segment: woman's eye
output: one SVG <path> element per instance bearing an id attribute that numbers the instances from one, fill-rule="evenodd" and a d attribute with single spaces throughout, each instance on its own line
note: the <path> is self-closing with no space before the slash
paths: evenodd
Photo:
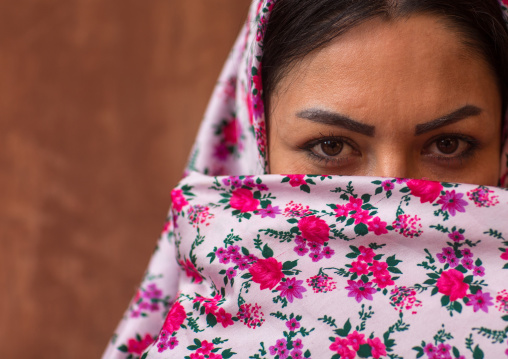
<path id="1" fill-rule="evenodd" d="M 315 151 L 316 150 L 326 156 L 330 157 L 334 157 L 338 155 L 342 152 L 344 146 L 343 142 L 335 140 L 327 140 L 323 142 L 322 142 L 315 147 Z"/>
<path id="2" fill-rule="evenodd" d="M 424 151 L 427 154 L 438 157 L 444 157 L 449 158 L 458 157 L 462 156 L 466 154 L 472 149 L 473 145 L 473 140 L 469 140 L 456 136 L 445 136 L 433 140 L 430 144 Z"/>

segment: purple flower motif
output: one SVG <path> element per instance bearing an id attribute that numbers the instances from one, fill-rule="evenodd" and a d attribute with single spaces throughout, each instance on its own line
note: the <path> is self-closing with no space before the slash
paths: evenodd
<path id="1" fill-rule="evenodd" d="M 297 339 L 293 341 L 293 347 L 298 349 L 302 349 L 303 347 L 303 345 L 301 339 Z"/>
<path id="2" fill-rule="evenodd" d="M 321 250 L 321 244 L 314 242 L 309 242 L 308 245 L 311 251 L 316 252 L 320 252 Z"/>
<path id="3" fill-rule="evenodd" d="M 485 268 L 482 266 L 475 266 L 473 270 L 473 274 L 474 276 L 478 276 L 483 277 L 485 274 Z"/>
<path id="4" fill-rule="evenodd" d="M 458 231 L 454 231 L 447 236 L 455 242 L 459 242 L 463 240 L 464 240 L 465 237 Z"/>
<path id="5" fill-rule="evenodd" d="M 167 341 L 170 350 L 173 350 L 178 344 L 179 343 L 176 337 L 171 337 L 168 341 L 168 343 Z"/>
<path id="6" fill-rule="evenodd" d="M 231 258 L 229 255 L 221 255 L 223 256 L 219 256 L 219 262 L 222 264 L 228 264 L 230 262 Z"/>
<path id="7" fill-rule="evenodd" d="M 299 256 L 303 256 L 310 251 L 309 250 L 303 243 L 303 245 L 299 245 L 294 248 L 294 250 Z"/>
<path id="8" fill-rule="evenodd" d="M 291 353 L 291 357 L 294 359 L 300 359 L 304 357 L 302 351 L 298 349 L 293 349 Z"/>
<path id="9" fill-rule="evenodd" d="M 227 146 L 223 143 L 219 143 L 215 148 L 214 156 L 218 159 L 222 161 L 226 160 L 228 158 L 229 154 L 229 150 Z"/>
<path id="10" fill-rule="evenodd" d="M 484 293 L 483 294 L 481 290 L 479 290 L 474 294 L 466 295 L 469 300 L 466 304 L 468 306 L 473 306 L 473 307 L 474 312 L 478 312 L 476 311 L 481 310 L 488 314 L 488 306 L 492 306 L 493 305 L 492 298 L 489 293 Z"/>
<path id="11" fill-rule="evenodd" d="M 324 256 L 322 252 L 311 251 L 311 253 L 309 255 L 313 262 L 317 262 L 321 260 Z"/>
<path id="12" fill-rule="evenodd" d="M 376 293 L 376 289 L 372 287 L 372 282 L 365 283 L 361 280 L 356 281 L 348 280 L 348 286 L 344 288 L 349 290 L 348 297 L 354 297 L 359 304 L 363 299 L 369 300 L 373 300 L 372 294 Z"/>
<path id="13" fill-rule="evenodd" d="M 431 343 L 428 343 L 423 349 L 425 354 L 430 357 L 430 355 L 436 353 L 438 349 Z"/>
<path id="14" fill-rule="evenodd" d="M 231 183 L 231 181 L 229 177 L 227 178 L 223 178 L 222 181 L 225 186 L 229 186 Z"/>
<path id="15" fill-rule="evenodd" d="M 466 248 L 461 251 L 462 255 L 466 258 L 472 258 L 473 256 L 473 254 L 469 248 Z"/>
<path id="16" fill-rule="evenodd" d="M 245 261 L 242 261 L 237 264 L 239 269 L 242 270 L 248 269 L 251 265 L 248 261 L 244 260 Z"/>
<path id="17" fill-rule="evenodd" d="M 235 264 L 239 264 L 245 261 L 243 255 L 238 253 L 231 255 L 231 259 Z"/>
<path id="18" fill-rule="evenodd" d="M 449 263 L 450 267 L 454 268 L 458 266 L 459 262 L 459 259 L 457 257 L 453 256 L 447 258 L 447 262 Z"/>
<path id="19" fill-rule="evenodd" d="M 452 247 L 445 247 L 447 248 L 443 248 L 442 251 L 443 253 L 446 257 L 455 256 L 455 253 Z"/>
<path id="20" fill-rule="evenodd" d="M 235 267 L 231 267 L 226 270 L 226 274 L 227 276 L 230 280 L 235 277 L 237 273 L 235 269 L 233 268 Z"/>
<path id="21" fill-rule="evenodd" d="M 322 249 L 322 254 L 323 252 L 324 257 L 328 259 L 332 257 L 335 252 L 333 249 L 327 246 Z"/>
<path id="22" fill-rule="evenodd" d="M 293 318 L 286 322 L 286 325 L 290 331 L 294 331 L 299 328 L 300 328 L 300 324 L 298 320 L 295 319 L 297 318 Z"/>
<path id="23" fill-rule="evenodd" d="M 462 259 L 461 263 L 467 270 L 471 270 L 473 267 L 473 259 L 471 258 L 466 258 L 466 257 Z"/>
<path id="24" fill-rule="evenodd" d="M 254 181 L 252 176 L 248 176 L 248 177 L 244 179 L 244 185 L 252 188 L 256 186 L 255 182 Z"/>
<path id="25" fill-rule="evenodd" d="M 447 259 L 446 255 L 445 255 L 442 253 L 437 253 L 436 256 L 440 263 L 445 263 Z"/>
<path id="26" fill-rule="evenodd" d="M 231 176 L 231 181 L 232 187 L 237 188 L 241 187 L 242 185 L 242 181 L 239 177 L 233 176 L 232 178 Z"/>
<path id="27" fill-rule="evenodd" d="M 229 255 L 239 254 L 240 252 L 240 247 L 235 245 L 231 246 L 229 246 L 227 250 Z"/>
<path id="28" fill-rule="evenodd" d="M 295 278 L 289 278 L 285 281 L 280 283 L 276 289 L 281 291 L 280 296 L 283 297 L 287 297 L 287 300 L 291 303 L 293 302 L 294 298 L 303 299 L 302 293 L 308 291 L 301 285 L 303 282 L 303 280 L 298 280 Z"/>
<path id="29" fill-rule="evenodd" d="M 261 218 L 269 217 L 271 218 L 275 218 L 275 216 L 282 213 L 278 206 L 272 207 L 272 205 L 268 203 L 267 208 L 261 209 L 256 212 L 257 215 L 261 215 Z"/>
<path id="30" fill-rule="evenodd" d="M 389 180 L 384 180 L 386 181 L 383 181 L 381 185 L 384 190 L 387 191 L 392 190 L 394 187 L 393 183 Z"/>
<path id="31" fill-rule="evenodd" d="M 455 189 L 451 191 L 446 191 L 444 195 L 441 195 L 437 203 L 442 205 L 441 210 L 449 212 L 451 216 L 455 216 L 456 211 L 461 212 L 465 212 L 465 208 L 463 208 L 469 204 L 465 200 L 461 199 L 464 195 L 461 193 L 455 193 Z"/>
<path id="32" fill-rule="evenodd" d="M 445 355 L 449 353 L 451 349 L 451 345 L 443 343 L 440 343 L 437 348 L 437 351 L 443 355 Z"/>
<path id="33" fill-rule="evenodd" d="M 268 187 L 264 184 L 260 184 L 256 185 L 256 186 L 259 191 L 267 191 L 268 189 Z"/>

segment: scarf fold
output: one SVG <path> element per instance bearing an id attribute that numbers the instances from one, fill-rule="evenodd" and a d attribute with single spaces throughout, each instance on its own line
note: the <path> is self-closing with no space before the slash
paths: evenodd
<path id="1" fill-rule="evenodd" d="M 292 175 L 267 175 L 265 119 L 260 72 L 264 33 L 274 0 L 253 0 L 245 26 L 241 31 L 220 77 L 191 155 L 185 177 L 172 193 L 172 207 L 165 227 L 141 284 L 104 354 L 104 359 L 170 358 L 211 359 L 226 358 L 500 358 L 508 356 L 508 191 L 501 188 L 417 180 L 359 177 Z M 505 131 L 501 165 L 500 183 L 507 186 L 508 148 Z"/>

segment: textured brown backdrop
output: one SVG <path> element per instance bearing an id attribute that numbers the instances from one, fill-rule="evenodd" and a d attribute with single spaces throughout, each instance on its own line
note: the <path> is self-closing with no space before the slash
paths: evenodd
<path id="1" fill-rule="evenodd" d="M 101 355 L 145 268 L 163 223 L 170 199 L 170 190 L 178 181 L 214 83 L 247 12 L 249 0 L 23 0 L 18 2 L 0 1 L 0 358 L 96 358 Z"/>

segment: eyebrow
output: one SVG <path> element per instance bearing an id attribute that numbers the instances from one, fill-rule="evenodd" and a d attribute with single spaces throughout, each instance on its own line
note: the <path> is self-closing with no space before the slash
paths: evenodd
<path id="1" fill-rule="evenodd" d="M 297 113 L 296 115 L 298 118 L 310 120 L 310 121 L 323 124 L 336 126 L 371 137 L 373 137 L 375 133 L 375 126 L 367 125 L 360 122 L 354 120 L 346 116 L 341 114 L 319 109 L 307 109 Z"/>
<path id="2" fill-rule="evenodd" d="M 458 109 L 451 113 L 434 120 L 425 123 L 419 124 L 415 127 L 415 135 L 420 135 L 434 130 L 457 122 L 470 117 L 479 115 L 483 110 L 473 105 L 467 105 L 463 107 Z"/>

